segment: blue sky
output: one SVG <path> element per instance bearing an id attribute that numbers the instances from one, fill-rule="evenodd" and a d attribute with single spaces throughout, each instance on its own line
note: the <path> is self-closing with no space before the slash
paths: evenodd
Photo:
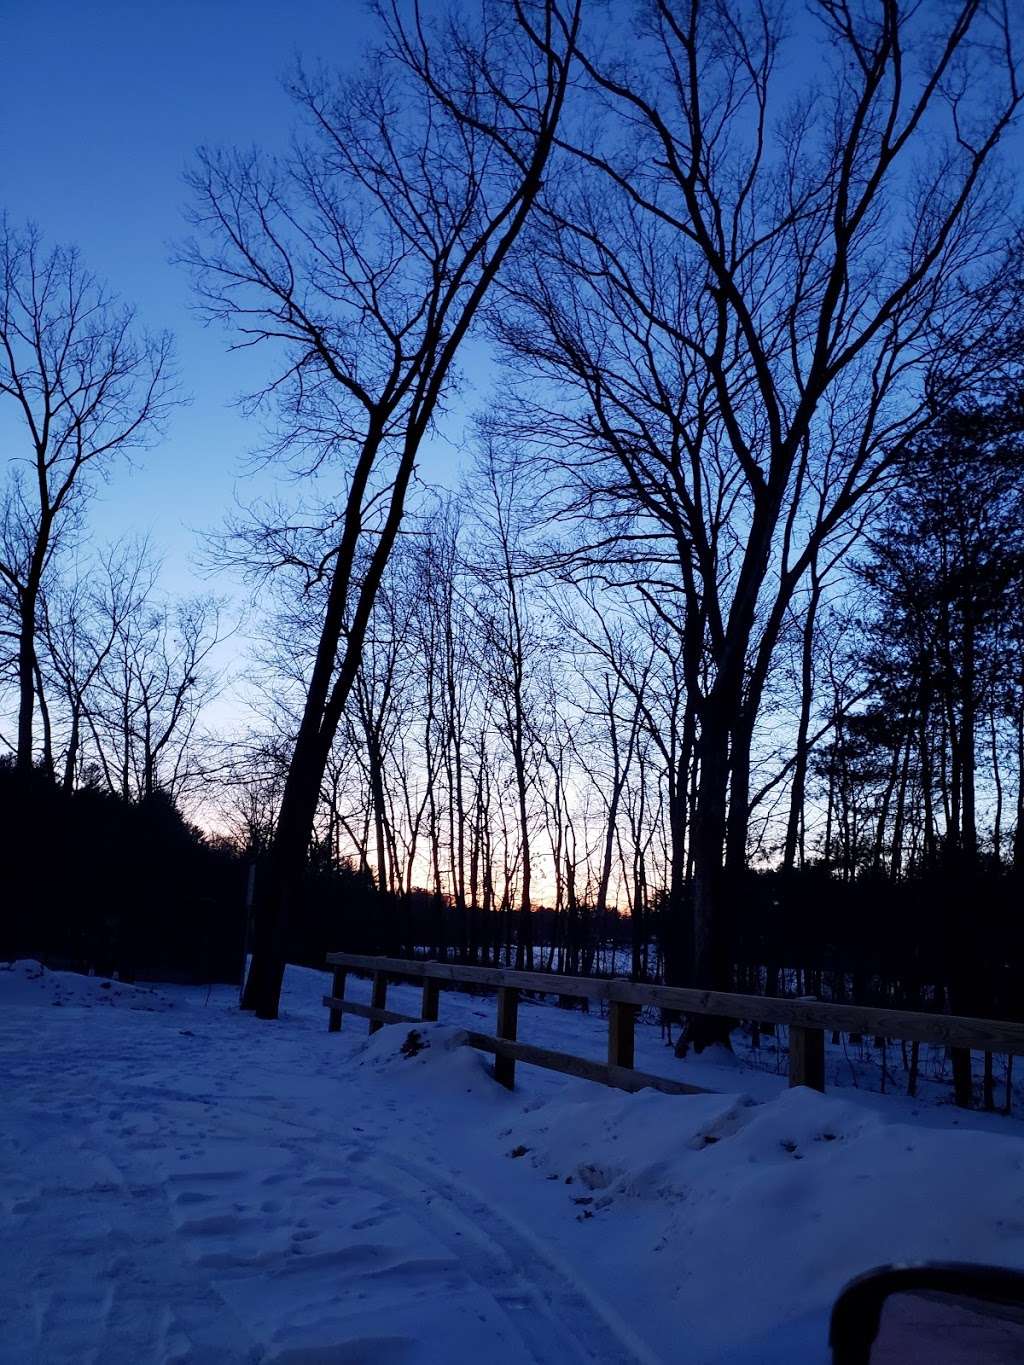
<path id="1" fill-rule="evenodd" d="M 259 432 L 231 404 L 257 374 L 257 357 L 228 354 L 225 332 L 203 328 L 190 311 L 190 287 L 185 271 L 168 263 L 173 240 L 183 235 L 184 171 L 200 143 L 283 147 L 295 120 L 280 81 L 298 53 L 344 67 L 357 62 L 374 25 L 360 0 L 40 0 L 0 0 L 5 74 L 0 86 L 0 126 L 5 130 L 0 202 L 16 224 L 32 218 L 50 240 L 77 244 L 86 265 L 138 308 L 140 321 L 153 330 L 170 329 L 176 336 L 182 386 L 193 402 L 173 415 L 166 439 L 101 488 L 89 518 L 96 538 L 104 541 L 126 532 L 149 533 L 165 561 L 164 585 L 174 592 L 219 585 L 199 584 L 190 566 L 195 529 L 215 527 L 231 504 L 245 454 L 258 442 Z"/>
<path id="2" fill-rule="evenodd" d="M 259 443 L 259 430 L 232 405 L 232 399 L 252 386 L 270 357 L 229 353 L 224 331 L 203 328 L 190 310 L 190 286 L 185 272 L 169 262 L 173 242 L 186 231 L 181 212 L 188 198 L 182 177 L 198 144 L 258 145 L 271 151 L 285 146 L 295 117 L 280 81 L 298 55 L 346 68 L 356 64 L 376 25 L 361 0 L 0 0 L 4 76 L 0 84 L 0 125 L 4 130 L 0 202 L 16 223 L 32 218 L 51 240 L 77 243 L 88 266 L 137 306 L 143 324 L 175 333 L 182 384 L 193 403 L 173 415 L 167 438 L 100 489 L 89 520 L 99 542 L 127 533 L 148 534 L 164 558 L 164 587 L 173 592 L 231 588 L 230 580 L 200 581 L 190 565 L 198 530 L 217 528 L 237 493 L 244 499 L 255 490 L 242 476 L 244 456 Z M 426 468 L 432 479 L 451 479 L 456 459 L 450 447 L 434 445 Z M 477 386 L 465 395 L 460 411 L 478 406 L 488 378 L 480 351 L 469 362 Z"/>

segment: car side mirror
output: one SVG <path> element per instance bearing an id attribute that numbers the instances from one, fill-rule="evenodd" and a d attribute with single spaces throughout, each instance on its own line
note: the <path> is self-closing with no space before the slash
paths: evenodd
<path id="1" fill-rule="evenodd" d="M 852 1281 L 843 1290 L 832 1309 L 829 1338 L 834 1365 L 1024 1365 L 1024 1273 L 1000 1267 L 938 1262 L 880 1267 Z"/>

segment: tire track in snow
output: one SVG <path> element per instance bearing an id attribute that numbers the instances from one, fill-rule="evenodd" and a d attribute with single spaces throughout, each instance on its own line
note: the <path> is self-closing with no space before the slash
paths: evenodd
<path id="1" fill-rule="evenodd" d="M 403 1210 L 443 1244 L 471 1280 L 503 1309 L 526 1350 L 525 1359 L 544 1365 L 556 1361 L 576 1365 L 661 1365 L 661 1360 L 604 1300 L 587 1289 L 551 1248 L 517 1220 L 488 1201 L 480 1191 L 453 1181 L 385 1145 L 371 1146 L 367 1141 L 338 1140 L 336 1130 L 277 1114 L 272 1121 L 333 1144 L 335 1157 L 345 1159 L 354 1185 L 389 1201 L 398 1201 Z M 314 1187 L 321 1177 L 312 1176 L 305 1187 Z M 266 1122 L 268 1116 L 245 1111 Z M 302 1143 L 292 1140 L 293 1152 Z"/>
<path id="2" fill-rule="evenodd" d="M 470 1186 L 457 1184 L 388 1150 L 373 1161 L 389 1170 L 400 1169 L 411 1183 L 401 1189 L 389 1175 L 386 1182 L 393 1192 L 409 1196 L 419 1187 L 441 1202 L 439 1209 L 431 1202 L 431 1212 L 447 1224 L 449 1237 L 467 1234 L 481 1260 L 469 1273 L 502 1305 L 522 1312 L 514 1319 L 536 1362 L 586 1361 L 604 1365 L 661 1365 L 660 1360 L 604 1301 L 586 1289 L 565 1264 L 527 1228 L 489 1202 Z M 447 1243 L 457 1255 L 457 1243 Z"/>
<path id="3" fill-rule="evenodd" d="M 38 1253 L 16 1305 L 27 1328 L 34 1304 L 37 1321 L 20 1343 L 34 1339 L 41 1360 L 194 1361 L 323 1360 L 323 1352 L 303 1338 L 300 1321 L 278 1334 L 249 1333 L 247 1318 L 219 1295 L 222 1282 L 237 1285 L 243 1310 L 249 1296 L 281 1289 L 281 1303 L 309 1316 L 311 1334 L 330 1310 L 329 1294 L 342 1301 L 355 1276 L 373 1275 L 372 1246 L 338 1250 L 335 1230 L 343 1240 L 362 1230 L 361 1222 L 331 1222 L 360 1197 L 387 1202 L 432 1239 L 451 1268 L 410 1245 L 411 1260 L 382 1265 L 377 1308 L 382 1328 L 391 1330 L 385 1298 L 393 1286 L 408 1320 L 430 1309 L 430 1294 L 444 1313 L 449 1281 L 466 1280 L 479 1298 L 478 1357 L 535 1365 L 657 1365 L 658 1360 L 604 1302 L 591 1293 L 552 1249 L 506 1211 L 500 1197 L 469 1188 L 447 1167 L 434 1169 L 390 1148 L 386 1130 L 409 1100 L 392 1091 L 363 1139 L 340 1136 L 337 1118 L 322 1110 L 293 1117 L 280 1093 L 238 1093 L 233 1065 L 215 1052 L 198 1060 L 178 1039 L 147 1031 L 127 1047 L 119 1020 L 103 1017 L 82 1041 L 49 1026 L 46 1069 L 30 1068 L 19 1090 L 25 1130 L 38 1145 L 42 1120 L 28 1114 L 35 1103 L 53 1127 L 53 1144 L 45 1143 L 18 1199 L 18 1217 L 40 1221 L 25 1229 Z M 44 1167 L 67 1171 L 70 1145 L 82 1160 L 106 1163 L 57 1208 Z M 347 1360 L 384 1362 L 392 1346 L 353 1335 Z M 334 1202 L 314 1185 L 318 1174 L 342 1167 L 347 1177 Z M 66 1279 L 49 1255 L 59 1244 L 73 1254 Z M 460 1325 L 448 1319 L 449 1337 L 424 1337 L 424 1345 L 458 1344 Z M 331 1245 L 320 1253 L 310 1219 Z M 397 1334 L 393 1359 L 409 1359 Z M 416 1115 L 411 1110 L 400 1122 L 412 1132 Z M 80 1311 L 93 1296 L 98 1299 L 84 1318 Z M 54 1112 L 54 1090 L 63 1098 Z"/>

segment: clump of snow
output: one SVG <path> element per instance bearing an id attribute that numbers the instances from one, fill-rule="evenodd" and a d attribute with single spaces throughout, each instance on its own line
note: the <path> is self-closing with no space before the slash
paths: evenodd
<path id="1" fill-rule="evenodd" d="M 413 1025 L 401 1024 L 386 1025 L 367 1038 L 356 1054 L 355 1060 L 358 1067 L 369 1069 L 388 1082 L 428 1096 L 436 1103 L 443 1103 L 446 1098 L 456 1102 L 468 1095 L 499 1105 L 509 1092 L 494 1082 L 492 1062 L 479 1052 L 466 1045 L 466 1030 L 457 1027 L 434 1022 Z"/>
<path id="2" fill-rule="evenodd" d="M 647 1090 L 634 1095 L 588 1086 L 580 1099 L 579 1092 L 532 1111 L 530 1117 L 514 1129 L 531 1151 L 531 1164 L 543 1173 L 606 1192 L 600 1206 L 607 1207 L 619 1193 L 638 1198 L 661 1198 L 669 1181 L 668 1174 L 681 1149 L 704 1145 L 727 1126 L 733 1117 L 744 1113 L 744 1101 L 734 1096 L 704 1095 L 688 1096 L 682 1106 L 678 1097 Z"/>
<path id="3" fill-rule="evenodd" d="M 87 976 L 72 972 L 51 970 L 34 960 L 21 959 L 11 962 L 0 962 L 0 1000 L 6 1005 L 44 1005 L 88 1008 L 94 1006 L 121 1006 L 133 1010 L 161 1011 L 173 1008 L 174 1002 L 163 993 L 150 987 L 134 985 L 103 977 Z"/>

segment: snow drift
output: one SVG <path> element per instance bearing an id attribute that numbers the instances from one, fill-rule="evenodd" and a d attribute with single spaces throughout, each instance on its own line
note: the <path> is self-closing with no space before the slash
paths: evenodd
<path id="1" fill-rule="evenodd" d="M 936 1109 L 911 1122 L 909 1105 L 778 1090 L 772 1096 L 627 1094 L 519 1066 L 514 1093 L 494 1083 L 488 1058 L 463 1045 L 463 1028 L 480 1028 L 481 999 L 444 994 L 441 1023 L 388 1026 L 368 1037 L 362 1022 L 347 1019 L 340 1035 L 327 1035 L 321 973 L 289 971 L 282 1020 L 263 1025 L 238 1012 L 234 991 L 133 987 L 16 964 L 0 970 L 0 1067 L 8 1103 L 0 1139 L 0 1208 L 20 1272 L 0 1280 L 0 1361 L 204 1361 L 511 1362 L 824 1362 L 829 1305 L 845 1280 L 880 1262 L 925 1257 L 981 1259 L 1024 1267 L 1024 1147 L 1018 1122 Z M 563 1025 L 564 1014 L 523 1003 L 524 1032 Z M 744 1088 L 747 1074 L 709 1063 L 708 1073 Z M 600 1045 L 602 1020 L 576 1018 L 573 1026 Z"/>

